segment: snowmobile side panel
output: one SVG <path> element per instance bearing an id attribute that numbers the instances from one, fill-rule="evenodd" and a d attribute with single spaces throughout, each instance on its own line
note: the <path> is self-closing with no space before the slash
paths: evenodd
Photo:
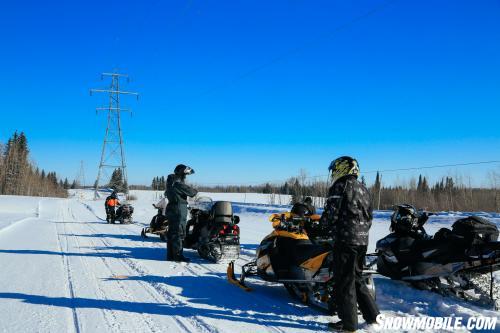
<path id="1" fill-rule="evenodd" d="M 278 237 L 283 237 L 290 238 L 298 240 L 309 240 L 309 238 L 306 234 L 300 233 L 295 233 L 282 230 L 274 230 L 272 234 L 273 236 Z"/>
<path id="2" fill-rule="evenodd" d="M 320 269 L 325 259 L 329 254 L 331 252 L 326 252 L 324 253 L 319 255 L 315 257 L 309 259 L 300 265 L 300 267 L 316 272 Z"/>

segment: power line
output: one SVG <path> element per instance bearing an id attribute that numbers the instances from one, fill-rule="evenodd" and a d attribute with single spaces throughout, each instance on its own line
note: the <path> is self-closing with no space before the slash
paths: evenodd
<path id="1" fill-rule="evenodd" d="M 428 166 L 414 167 L 408 168 L 394 169 L 378 170 L 363 172 L 364 173 L 374 173 L 378 172 L 383 173 L 401 171 L 408 171 L 415 170 L 428 169 L 441 168 L 448 167 L 467 166 L 472 165 L 489 164 L 500 163 L 500 160 L 494 160 L 490 161 L 473 162 L 467 163 L 450 164 L 438 165 Z"/>
<path id="2" fill-rule="evenodd" d="M 450 167 L 469 166 L 474 165 L 495 164 L 500 163 L 500 160 L 492 160 L 488 161 L 484 161 L 463 163 L 447 164 L 442 164 L 426 166 L 392 169 L 372 170 L 360 173 L 362 174 L 383 173 L 397 172 L 400 171 L 407 171 L 420 170 L 442 168 Z M 290 177 L 287 179 L 274 180 L 258 181 L 237 183 L 204 183 L 199 185 L 222 185 L 220 186 L 228 185 L 232 185 L 236 186 L 241 185 L 259 185 L 267 183 L 282 183 L 294 177 Z M 303 179 L 310 179 L 325 178 L 329 176 L 328 174 L 324 174 L 320 175 L 307 176 Z"/>
<path id="3" fill-rule="evenodd" d="M 314 45 L 320 42 L 334 37 L 339 33 L 362 20 L 371 16 L 390 6 L 398 0 L 390 0 L 372 8 L 368 11 L 338 26 L 333 30 L 302 45 L 291 49 L 263 63 L 252 68 L 221 85 L 210 89 L 202 93 L 200 96 L 209 95 L 216 91 L 220 90 L 225 87 L 232 85 L 260 71 L 273 65 Z"/>

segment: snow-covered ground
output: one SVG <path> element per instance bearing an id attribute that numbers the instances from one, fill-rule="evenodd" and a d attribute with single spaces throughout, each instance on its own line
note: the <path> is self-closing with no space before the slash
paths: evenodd
<path id="1" fill-rule="evenodd" d="M 0 196 L 0 332 L 258 332 L 324 332 L 325 323 L 334 319 L 291 299 L 283 287 L 248 278 L 255 291 L 248 293 L 227 283 L 225 276 L 226 265 L 205 262 L 193 251 L 185 251 L 193 262 L 182 265 L 165 261 L 166 245 L 154 237 L 144 240 L 140 237 L 140 231 L 156 212 L 151 205 L 160 199 L 161 193 L 150 191 L 132 191 L 138 199 L 131 202 L 135 208 L 133 225 L 107 225 L 104 220 L 103 200 L 94 201 L 91 191 L 73 191 L 69 199 Z M 399 282 L 376 276 L 377 301 L 384 314 L 403 316 L 500 316 L 500 313 L 428 292 L 414 290 Z M 218 200 L 230 200 L 241 219 L 242 256 L 236 263 L 237 269 L 252 258 L 261 239 L 271 231 L 271 226 L 267 219 L 269 214 L 288 210 L 288 198 L 282 196 L 279 200 L 262 194 L 200 194 Z M 390 211 L 376 212 L 370 240 L 370 252 L 374 249 L 374 242 L 388 233 Z M 442 213 L 428 221 L 427 230 L 432 233 L 444 226 L 449 226 L 465 213 Z M 480 213 L 486 217 L 500 225 L 500 215 Z"/>

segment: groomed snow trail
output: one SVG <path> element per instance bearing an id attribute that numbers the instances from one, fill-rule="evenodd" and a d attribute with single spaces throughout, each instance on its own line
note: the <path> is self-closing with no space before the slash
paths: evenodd
<path id="1" fill-rule="evenodd" d="M 39 216 L 24 219 L 0 231 L 0 261 L 2 268 L 0 279 L 0 331 L 9 332 L 239 332 L 256 331 L 260 332 L 319 331 L 321 326 L 317 321 L 318 313 L 291 302 L 285 291 L 277 286 L 270 288 L 270 295 L 262 293 L 249 294 L 228 284 L 225 278 L 225 265 L 211 264 L 200 259 L 194 251 L 186 252 L 194 261 L 187 265 L 165 262 L 165 244 L 154 238 L 145 241 L 139 236 L 142 225 L 107 225 L 89 204 L 73 199 L 40 199 Z M 241 263 L 251 258 L 243 256 Z"/>

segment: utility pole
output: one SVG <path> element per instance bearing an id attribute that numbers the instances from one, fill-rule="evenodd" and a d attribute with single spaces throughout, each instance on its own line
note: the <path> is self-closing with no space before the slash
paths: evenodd
<path id="1" fill-rule="evenodd" d="M 107 126 L 103 142 L 100 162 L 96 181 L 95 182 L 95 198 L 98 199 L 98 189 L 106 171 L 110 169 L 114 170 L 121 169 L 122 180 L 125 185 L 125 192 L 128 192 L 128 184 L 125 159 L 123 139 L 121 127 L 121 112 L 130 112 L 130 109 L 125 109 L 120 107 L 120 95 L 132 95 L 138 98 L 139 94 L 135 92 L 124 91 L 120 90 L 120 81 L 123 77 L 129 80 L 128 75 L 114 72 L 112 73 L 102 73 L 100 78 L 110 77 L 112 81 L 108 89 L 90 89 L 90 94 L 97 93 L 107 93 L 109 96 L 109 103 L 107 107 L 100 107 L 96 108 L 96 113 L 99 111 L 107 111 Z"/>
<path id="2" fill-rule="evenodd" d="M 380 210 L 381 193 L 382 185 L 382 174 L 380 174 L 379 180 L 378 197 L 378 201 L 377 210 Z"/>

